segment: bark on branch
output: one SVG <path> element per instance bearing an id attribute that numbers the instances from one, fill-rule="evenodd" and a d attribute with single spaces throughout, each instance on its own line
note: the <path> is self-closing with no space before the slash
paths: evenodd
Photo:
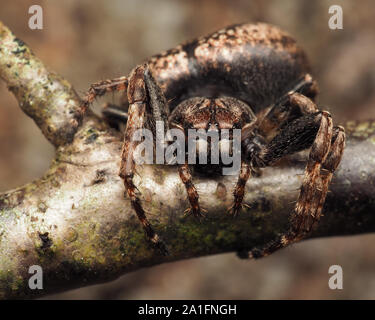
<path id="1" fill-rule="evenodd" d="M 277 167 L 265 169 L 261 177 L 254 177 L 248 182 L 245 202 L 251 204 L 251 209 L 244 209 L 235 220 L 225 212 L 232 199 L 231 193 L 236 177 L 230 176 L 206 178 L 194 176 L 204 209 L 208 209 L 207 220 L 201 223 L 193 218 L 183 218 L 183 212 L 188 205 L 184 188 L 180 181 L 175 166 L 144 166 L 135 181 L 143 195 L 143 204 L 155 228 L 168 245 L 171 252 L 169 257 L 160 256 L 149 245 L 124 193 L 123 183 L 118 176 L 120 160 L 121 136 L 92 114 L 87 115 L 79 126 L 79 99 L 69 84 L 59 76 L 48 72 L 22 41 L 17 39 L 0 22 L 0 76 L 5 80 L 26 114 L 33 118 L 44 134 L 56 147 L 56 156 L 47 173 L 38 180 L 0 195 L 0 298 L 16 298 L 36 296 L 114 279 L 121 274 L 144 267 L 176 260 L 252 248 L 265 243 L 287 228 L 288 216 L 293 208 L 301 182 L 304 163 L 302 154 Z M 360 123 L 347 122 L 348 142 L 342 163 L 332 182 L 321 223 L 311 237 L 357 234 L 375 231 L 375 120 Z M 28 286 L 30 265 L 41 265 L 44 273 L 44 290 L 30 290 Z"/>
<path id="2" fill-rule="evenodd" d="M 23 41 L 19 39 L 7 28 L 0 22 L 0 76 L 7 84 L 9 89 L 16 97 L 22 110 L 34 120 L 46 138 L 56 147 L 62 144 L 70 143 L 78 127 L 81 118 L 81 114 L 79 106 L 79 98 L 72 88 L 70 83 L 65 80 L 60 76 L 47 70 L 41 61 L 36 57 Z"/>

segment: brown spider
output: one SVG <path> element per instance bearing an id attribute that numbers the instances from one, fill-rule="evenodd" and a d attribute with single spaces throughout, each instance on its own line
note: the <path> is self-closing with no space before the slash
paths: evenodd
<path id="1" fill-rule="evenodd" d="M 109 119 L 122 119 L 127 121 L 122 152 L 122 160 L 120 174 L 133 207 L 149 240 L 165 253 L 166 247 L 151 226 L 143 209 L 133 181 L 135 171 L 134 152 L 137 145 L 132 139 L 137 129 L 150 128 L 155 134 L 155 121 L 163 121 L 166 128 L 178 128 L 186 135 L 188 129 L 220 130 L 225 129 L 241 129 L 241 166 L 238 180 L 235 187 L 233 204 L 230 209 L 233 214 L 237 214 L 241 208 L 247 181 L 254 170 L 271 165 L 283 157 L 310 148 L 310 152 L 298 200 L 290 221 L 291 225 L 288 231 L 261 249 L 253 249 L 249 255 L 256 258 L 267 255 L 278 249 L 303 238 L 319 220 L 332 176 L 341 160 L 345 143 L 345 133 L 342 127 L 333 127 L 330 114 L 326 111 L 320 111 L 314 102 L 317 92 L 317 85 L 310 75 L 310 68 L 304 52 L 288 34 L 273 26 L 261 23 L 231 26 L 205 37 L 197 39 L 155 56 L 133 70 L 129 76 L 105 81 L 92 85 L 83 103 L 83 112 L 95 98 L 114 91 L 127 91 L 128 114 L 116 107 L 109 107 L 104 112 Z M 199 196 L 193 182 L 188 163 L 179 164 L 179 174 L 185 186 L 193 215 L 200 216 L 202 210 L 199 203 Z M 195 165 L 196 169 L 216 174 L 222 163 L 216 166 L 209 163 L 205 165 Z"/>

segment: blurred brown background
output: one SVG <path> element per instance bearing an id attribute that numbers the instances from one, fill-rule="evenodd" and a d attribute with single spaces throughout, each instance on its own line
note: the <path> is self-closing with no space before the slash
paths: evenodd
<path id="1" fill-rule="evenodd" d="M 66 77 L 80 94 L 84 94 L 90 83 L 127 74 L 136 65 L 151 55 L 174 46 L 183 41 L 208 33 L 232 23 L 263 21 L 278 25 L 292 34 L 307 51 L 321 90 L 319 102 L 332 112 L 335 122 L 342 122 L 351 119 L 375 118 L 375 4 L 372 0 L 352 1 L 337 0 L 303 1 L 299 0 L 185 1 L 167 0 L 53 1 L 18 1 L 3 1 L 0 7 L 0 19 L 31 47 L 36 54 L 52 69 Z M 75 290 L 51 296 L 49 298 L 118 299 L 274 299 L 286 298 L 375 299 L 375 253 L 373 249 L 375 234 L 351 237 L 311 240 L 293 246 L 259 261 L 241 261 L 233 253 L 167 264 L 128 274 L 113 282 Z M 47 169 L 54 152 L 32 121 L 21 112 L 14 98 L 0 80 L 0 192 L 13 188 L 39 176 Z M 344 273 L 344 289 L 333 291 L 328 288 L 328 267 L 334 264 L 342 265 Z M 328 26 L 328 7 L 334 4 L 342 5 L 344 13 L 344 30 L 330 30 Z M 28 8 L 33 4 L 40 4 L 43 8 L 44 30 L 29 30 L 28 25 Z"/>

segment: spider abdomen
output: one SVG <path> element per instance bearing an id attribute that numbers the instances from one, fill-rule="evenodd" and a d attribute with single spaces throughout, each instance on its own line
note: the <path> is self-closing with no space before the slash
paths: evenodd
<path id="1" fill-rule="evenodd" d="M 172 109 L 185 99 L 196 96 L 216 97 L 221 96 L 233 96 L 246 102 L 256 112 L 271 104 L 294 86 L 310 69 L 308 61 L 304 52 L 296 43 L 292 37 L 277 27 L 262 23 L 256 24 L 246 24 L 231 26 L 209 35 L 186 43 L 149 59 L 148 64 L 161 87 Z"/>

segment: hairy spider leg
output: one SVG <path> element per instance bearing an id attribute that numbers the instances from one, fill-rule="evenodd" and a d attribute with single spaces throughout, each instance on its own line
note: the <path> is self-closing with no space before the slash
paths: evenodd
<path id="1" fill-rule="evenodd" d="M 81 104 L 81 111 L 83 115 L 90 105 L 96 98 L 104 95 L 110 92 L 119 91 L 126 91 L 128 84 L 128 77 L 120 77 L 115 79 L 102 81 L 92 84 L 86 94 Z"/>
<path id="2" fill-rule="evenodd" d="M 314 98 L 317 92 L 317 85 L 310 75 L 306 74 L 289 92 L 280 98 L 277 102 L 267 109 L 268 111 L 263 117 L 255 118 L 253 122 L 246 125 L 242 130 L 241 138 L 244 144 L 247 139 L 254 135 L 254 130 L 259 119 L 258 134 L 270 137 L 274 137 L 280 129 L 280 124 L 290 121 L 288 120 L 292 117 L 293 107 L 299 110 L 299 116 L 305 114 L 310 114 L 317 111 L 315 104 L 308 98 L 298 92 L 302 92 Z M 244 205 L 242 203 L 244 197 L 246 184 L 251 175 L 252 171 L 254 171 L 259 167 L 255 166 L 251 166 L 250 159 L 245 159 L 241 161 L 241 169 L 239 177 L 233 193 L 234 197 L 234 202 L 228 209 L 235 217 Z"/>
<path id="3" fill-rule="evenodd" d="M 113 104 L 107 103 L 103 105 L 102 114 L 108 119 L 114 122 L 119 122 L 126 123 L 128 118 L 128 113 L 121 107 Z"/>
<path id="4" fill-rule="evenodd" d="M 101 113 L 106 121 L 111 127 L 115 128 L 121 132 L 123 133 L 125 130 L 126 125 L 128 117 L 128 113 L 125 110 L 124 106 L 120 106 L 109 103 L 105 103 L 103 106 Z M 127 105 L 126 110 L 129 109 Z"/>
<path id="5" fill-rule="evenodd" d="M 133 182 L 133 178 L 135 170 L 135 165 L 133 157 L 133 153 L 137 144 L 132 141 L 133 135 L 136 130 L 144 127 L 145 121 L 145 117 L 146 105 L 148 97 L 145 81 L 150 80 L 150 76 L 145 80 L 146 65 L 142 65 L 134 69 L 130 77 L 122 77 L 110 80 L 105 80 L 91 85 L 82 102 L 81 107 L 82 115 L 96 98 L 111 92 L 120 91 L 127 91 L 128 99 L 130 105 L 128 114 L 112 106 L 108 106 L 108 116 L 114 115 L 122 120 L 128 120 L 127 123 L 122 151 L 122 159 L 120 171 L 120 175 L 124 180 L 125 187 L 134 209 L 139 219 L 148 238 L 163 254 L 167 255 L 168 251 L 165 245 L 153 229 L 146 216 L 136 192 L 137 189 Z"/>
<path id="6" fill-rule="evenodd" d="M 263 149 L 259 155 L 263 164 L 270 165 L 282 157 L 311 147 L 308 162 L 305 169 L 305 173 L 298 200 L 295 209 L 290 218 L 291 227 L 287 232 L 279 236 L 276 240 L 272 241 L 261 249 L 256 248 L 250 251 L 248 257 L 253 258 L 259 258 L 270 254 L 277 250 L 302 239 L 311 231 L 313 226 L 320 220 L 321 213 L 332 176 L 334 172 L 339 164 L 342 157 L 345 144 L 345 133 L 343 127 L 337 127 L 333 128 L 330 114 L 324 111 L 307 114 L 294 120 L 286 127 Z M 293 103 L 299 104 L 303 110 L 310 110 L 312 100 L 295 93 L 292 97 Z"/>
<path id="7" fill-rule="evenodd" d="M 250 164 L 245 161 L 242 160 L 241 163 L 240 173 L 235 187 L 233 193 L 234 199 L 233 204 L 229 207 L 228 211 L 234 216 L 236 216 L 242 207 L 243 206 L 248 206 L 245 204 L 243 204 L 243 200 L 245 192 L 245 187 L 247 182 L 251 175 L 251 168 Z"/>
<path id="8" fill-rule="evenodd" d="M 119 176 L 124 180 L 125 188 L 130 199 L 132 206 L 136 213 L 142 225 L 147 237 L 155 247 L 159 249 L 162 254 L 168 255 L 168 250 L 166 246 L 152 227 L 142 206 L 139 194 L 133 180 L 135 172 L 135 164 L 134 153 L 137 146 L 140 142 L 133 140 L 135 132 L 139 129 L 144 129 L 151 121 L 147 121 L 153 118 L 161 118 L 160 109 L 164 107 L 165 101 L 162 96 L 159 96 L 160 92 L 155 81 L 148 70 L 147 65 L 140 65 L 134 69 L 130 76 L 127 93 L 129 102 L 128 119 L 124 136 L 124 141 L 122 149 L 122 158 Z"/>
<path id="9" fill-rule="evenodd" d="M 311 75 L 307 74 L 300 80 L 299 83 L 272 105 L 266 109 L 264 115 L 260 115 L 259 118 L 258 130 L 261 135 L 269 140 L 276 136 L 282 127 L 282 124 L 289 122 L 295 118 L 304 114 L 308 114 L 317 111 L 316 105 L 314 104 L 313 100 L 317 94 L 318 90 L 316 81 L 312 79 Z"/>
<path id="10" fill-rule="evenodd" d="M 328 188 L 333 176 L 333 174 L 339 165 L 341 161 L 345 147 L 345 141 L 346 143 L 345 134 L 345 130 L 342 126 L 334 127 L 333 137 L 330 151 L 325 161 L 323 162 L 321 171 L 322 187 L 322 195 L 317 209 L 316 216 L 316 221 L 318 221 L 321 216 L 321 214 L 324 204 L 326 196 L 328 192 Z"/>
<path id="11" fill-rule="evenodd" d="M 186 164 L 179 165 L 179 170 L 178 168 L 180 178 L 183 183 L 184 183 L 186 190 L 189 202 L 190 202 L 190 207 L 185 210 L 187 216 L 188 215 L 193 214 L 194 216 L 199 218 L 203 217 L 202 212 L 201 214 L 202 209 L 200 207 L 199 200 L 199 196 L 195 186 L 194 186 L 191 173 L 189 169 L 188 163 L 184 163 Z"/>

